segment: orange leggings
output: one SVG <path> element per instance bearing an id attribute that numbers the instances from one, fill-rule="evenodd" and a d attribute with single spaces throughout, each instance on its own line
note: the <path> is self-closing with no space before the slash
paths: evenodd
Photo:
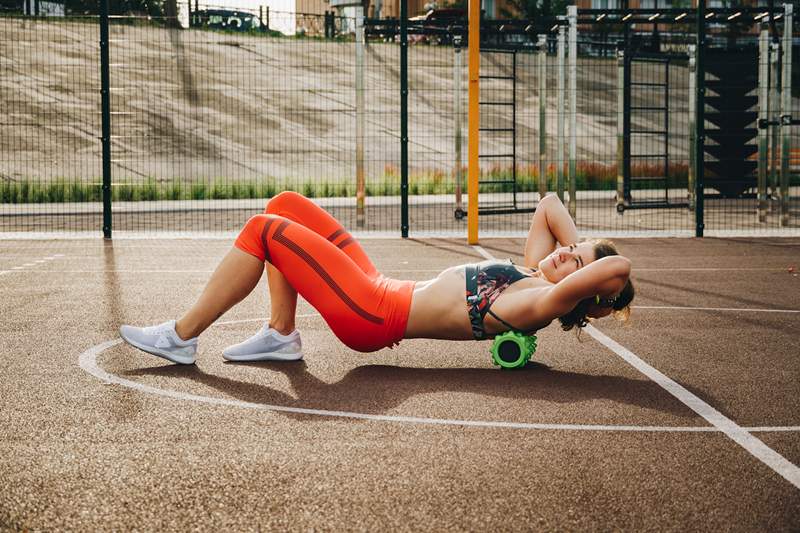
<path id="1" fill-rule="evenodd" d="M 288 191 L 279 194 L 269 201 L 264 214 L 256 215 L 248 220 L 235 242 L 237 248 L 275 266 L 285 277 L 291 286 L 319 312 L 337 337 L 349 347 L 357 351 L 370 352 L 397 344 L 404 336 L 415 282 L 390 279 L 379 273 L 357 241 L 348 233 L 334 217 L 300 194 Z"/>

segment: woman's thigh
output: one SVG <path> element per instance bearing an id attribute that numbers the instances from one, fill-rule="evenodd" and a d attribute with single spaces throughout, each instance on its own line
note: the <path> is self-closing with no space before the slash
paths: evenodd
<path id="1" fill-rule="evenodd" d="M 337 247 L 353 260 L 368 277 L 376 277 L 380 274 L 359 243 L 347 232 L 339 221 L 329 213 L 307 198 L 295 192 L 286 191 L 277 195 L 269 201 L 265 209 L 265 214 L 271 214 L 281 216 L 304 226 L 326 239 Z"/>

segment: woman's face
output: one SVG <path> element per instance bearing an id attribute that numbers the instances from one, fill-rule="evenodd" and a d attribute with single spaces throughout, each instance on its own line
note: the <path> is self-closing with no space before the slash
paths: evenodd
<path id="1" fill-rule="evenodd" d="M 538 267 L 539 271 L 545 276 L 547 280 L 553 283 L 557 283 L 569 275 L 592 262 L 595 260 L 595 254 L 592 242 L 584 242 L 576 245 L 562 247 L 558 248 L 539 262 Z"/>

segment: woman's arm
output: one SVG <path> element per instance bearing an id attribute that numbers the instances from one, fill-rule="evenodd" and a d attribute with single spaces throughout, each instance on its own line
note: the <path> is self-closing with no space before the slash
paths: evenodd
<path id="1" fill-rule="evenodd" d="M 544 258 L 555 250 L 557 243 L 566 246 L 576 243 L 578 239 L 576 226 L 565 207 L 556 195 L 550 195 L 542 199 L 538 204 L 532 220 L 524 251 L 524 264 L 529 267 L 534 267 Z"/>
<path id="2" fill-rule="evenodd" d="M 617 255 L 602 258 L 571 274 L 552 287 L 548 288 L 545 292 L 535 303 L 534 313 L 541 318 L 542 322 L 551 321 L 568 313 L 582 300 L 598 295 L 602 297 L 609 297 L 619 294 L 623 289 L 630 275 L 631 265 L 629 260 L 622 256 Z"/>

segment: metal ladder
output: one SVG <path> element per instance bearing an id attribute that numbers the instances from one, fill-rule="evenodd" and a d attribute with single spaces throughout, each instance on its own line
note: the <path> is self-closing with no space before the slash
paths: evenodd
<path id="1" fill-rule="evenodd" d="M 620 213 L 627 209 L 667 208 L 688 207 L 688 202 L 671 202 L 669 198 L 669 165 L 670 161 L 669 146 L 669 73 L 672 57 L 662 54 L 647 55 L 638 53 L 628 58 L 626 66 L 625 117 L 623 185 L 623 202 L 617 204 L 617 209 Z M 664 65 L 664 82 L 636 82 L 632 80 L 632 63 L 646 63 Z M 642 111 L 650 113 L 660 112 L 663 116 L 663 129 L 647 130 L 632 129 L 631 118 L 635 111 Z M 632 183 L 660 183 L 664 191 L 664 198 L 655 198 L 635 199 L 632 194 Z M 663 105 L 654 105 L 636 106 L 632 105 L 632 94 L 637 87 L 643 88 L 650 93 L 662 89 Z M 640 138 L 652 139 L 654 137 L 663 139 L 663 153 L 631 153 L 631 147 L 636 136 Z M 637 160 L 652 160 L 663 159 L 663 175 L 633 175 L 633 162 Z"/>
<path id="2" fill-rule="evenodd" d="M 483 109 L 510 107 L 512 112 L 511 127 L 479 127 L 480 134 L 512 134 L 512 148 L 511 153 L 478 154 L 479 160 L 506 159 L 511 161 L 511 179 L 479 179 L 479 187 L 495 189 L 499 186 L 511 184 L 511 200 L 502 202 L 492 202 L 488 205 L 479 206 L 478 215 L 505 214 L 531 212 L 535 211 L 535 207 L 519 208 L 517 196 L 518 189 L 517 178 L 517 138 L 516 115 L 517 61 L 517 49 L 482 49 L 481 52 L 501 54 L 510 54 L 512 58 L 512 70 L 511 75 L 480 75 L 479 80 L 496 81 L 512 81 L 511 101 L 479 101 L 481 108 L 481 117 L 485 116 Z M 485 94 L 482 89 L 481 94 Z"/>

